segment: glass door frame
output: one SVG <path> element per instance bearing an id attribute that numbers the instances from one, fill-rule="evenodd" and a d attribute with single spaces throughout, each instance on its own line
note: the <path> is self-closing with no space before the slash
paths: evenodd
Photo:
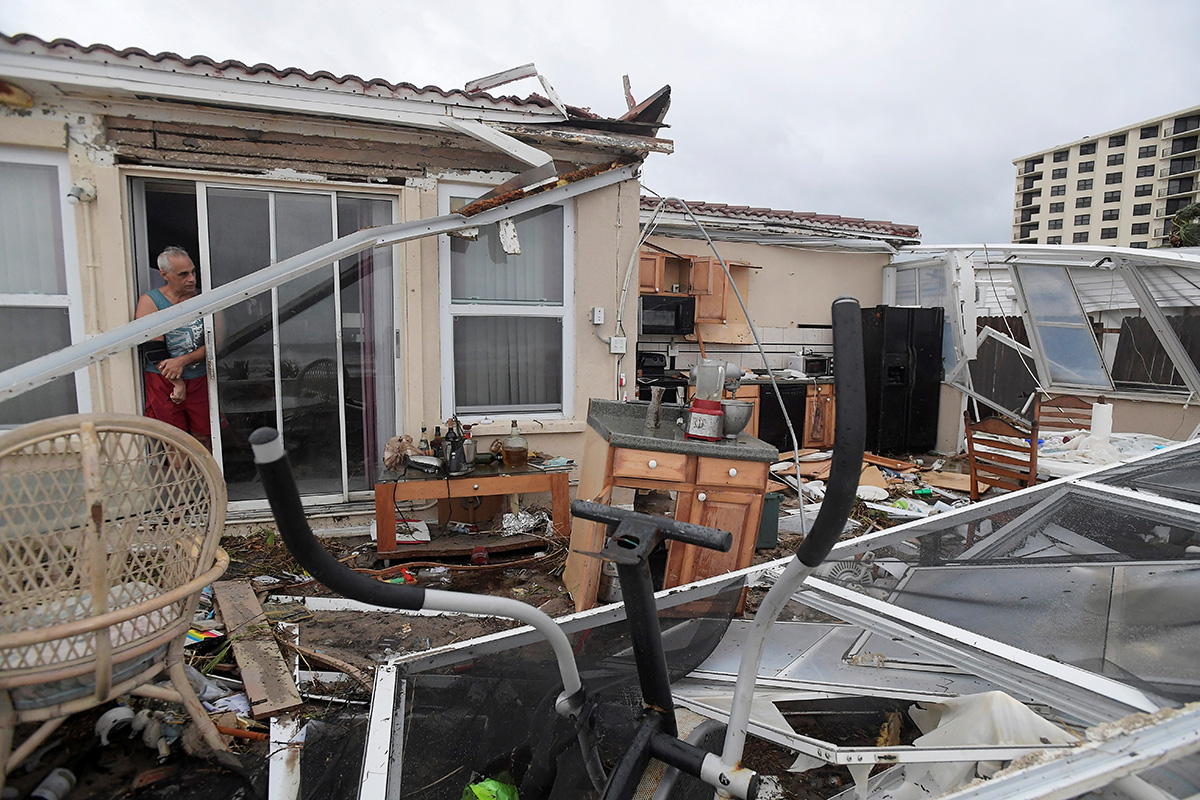
<path id="1" fill-rule="evenodd" d="M 195 180 L 199 234 L 199 265 L 203 286 L 212 286 L 212 267 L 209 240 L 208 189 L 252 190 L 267 193 L 269 207 L 270 265 L 279 261 L 276 237 L 276 194 L 281 193 L 327 196 L 330 205 L 331 229 L 336 240 L 338 233 L 338 199 L 340 194 L 378 197 L 390 201 L 393 221 L 397 220 L 399 205 L 396 195 L 367 192 L 351 187 L 312 187 Z M 332 270 L 335 324 L 334 339 L 337 367 L 339 439 L 341 492 L 306 495 L 301 498 L 304 505 L 326 505 L 373 497 L 371 490 L 349 490 L 349 456 L 346 443 L 347 432 L 345 370 L 343 344 L 340 260 L 313 272 L 319 275 Z M 271 289 L 272 329 L 276 429 L 283 434 L 282 381 L 278 291 L 277 287 Z M 209 348 L 207 355 L 207 370 L 214 379 L 209 381 L 209 408 L 214 455 L 223 470 L 222 438 L 217 390 L 217 348 Z M 402 249 L 393 245 L 391 258 L 393 327 L 398 342 L 401 329 L 401 259 Z M 229 502 L 229 510 L 256 510 L 266 507 L 266 500 L 243 500 Z M 215 341 L 214 317 L 205 316 L 206 341 Z M 402 420 L 401 394 L 396 386 L 393 392 L 396 420 Z M 396 370 L 397 383 L 402 371 L 398 363 Z M 401 358 L 399 347 L 394 356 L 398 362 Z"/>

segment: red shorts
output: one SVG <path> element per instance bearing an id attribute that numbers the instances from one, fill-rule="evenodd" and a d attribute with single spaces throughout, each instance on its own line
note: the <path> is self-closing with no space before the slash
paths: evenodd
<path id="1" fill-rule="evenodd" d="M 211 438 L 207 375 L 184 381 L 187 391 L 184 403 L 176 404 L 169 398 L 174 388 L 171 382 L 158 373 L 144 371 L 146 396 L 145 416 L 164 421 L 181 429 L 198 438 Z"/>

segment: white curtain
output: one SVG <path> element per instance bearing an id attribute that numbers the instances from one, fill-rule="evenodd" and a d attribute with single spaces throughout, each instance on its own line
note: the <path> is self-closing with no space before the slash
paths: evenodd
<path id="1" fill-rule="evenodd" d="M 0 294 L 66 294 L 65 272 L 57 170 L 52 166 L 0 162 Z"/>
<path id="2" fill-rule="evenodd" d="M 562 305 L 563 299 L 563 211 L 561 207 L 554 206 L 536 210 L 514 218 L 521 250 L 519 255 L 508 255 L 502 250 L 496 225 L 480 228 L 477 241 L 451 238 L 451 303 L 483 303 L 494 302 Z"/>
<path id="3" fill-rule="evenodd" d="M 520 406 L 529 411 L 556 411 L 562 409 L 562 322 L 560 318 L 514 317 L 483 317 L 463 316 L 454 320 L 455 385 L 456 407 L 459 411 L 483 413 L 509 407 Z"/>

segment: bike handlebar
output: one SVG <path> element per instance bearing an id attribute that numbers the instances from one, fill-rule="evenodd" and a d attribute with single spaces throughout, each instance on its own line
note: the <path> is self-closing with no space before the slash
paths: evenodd
<path id="1" fill-rule="evenodd" d="M 837 404 L 834 445 L 830 475 L 820 509 L 810 531 L 797 550 L 796 557 L 809 568 L 820 565 L 841 536 L 855 500 L 861 471 L 866 429 L 866 409 L 863 342 L 860 305 L 854 298 L 842 297 L 835 301 L 832 307 L 835 389 Z"/>
<path id="2" fill-rule="evenodd" d="M 655 528 L 666 538 L 722 552 L 729 552 L 733 543 L 733 535 L 729 532 L 694 524 L 613 507 L 584 500 L 575 500 L 570 504 L 571 515 L 612 526 L 617 526 L 624 522 L 630 522 Z"/>

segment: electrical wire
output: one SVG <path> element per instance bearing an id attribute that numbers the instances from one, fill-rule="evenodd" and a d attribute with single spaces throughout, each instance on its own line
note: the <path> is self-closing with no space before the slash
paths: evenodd
<path id="1" fill-rule="evenodd" d="M 703 235 L 709 247 L 720 264 L 744 314 L 754 342 L 765 365 L 767 364 L 767 355 L 743 298 L 733 278 L 726 262 L 717 249 L 707 230 L 694 214 L 686 202 L 679 198 L 668 198 L 680 204 L 693 223 Z M 807 530 L 808 526 L 806 516 L 803 492 L 799 489 L 801 480 L 799 461 L 799 444 L 789 415 L 785 406 L 778 384 L 772 371 L 768 367 L 767 374 L 787 428 L 792 445 L 793 464 L 795 468 L 799 499 L 799 506 L 802 530 Z M 659 206 L 666 204 L 664 199 Z"/>
<path id="2" fill-rule="evenodd" d="M 982 246 L 984 253 L 988 276 L 999 311 L 1010 338 L 1014 341 L 1019 341 L 1014 332 L 1009 322 L 1005 306 L 999 295 L 995 282 L 989 253 L 985 242 Z M 1049 394 L 1042 386 L 1037 374 L 1030 367 L 1024 355 L 1018 352 L 1019 359 L 1033 381 L 1036 393 L 1040 393 L 1048 398 Z M 1015 277 L 1014 272 L 1010 270 L 1010 282 Z M 976 402 L 976 415 L 978 418 L 978 402 Z M 1027 402 L 1025 408 L 1029 407 Z M 1027 331 L 1027 336 L 1031 333 Z"/>

